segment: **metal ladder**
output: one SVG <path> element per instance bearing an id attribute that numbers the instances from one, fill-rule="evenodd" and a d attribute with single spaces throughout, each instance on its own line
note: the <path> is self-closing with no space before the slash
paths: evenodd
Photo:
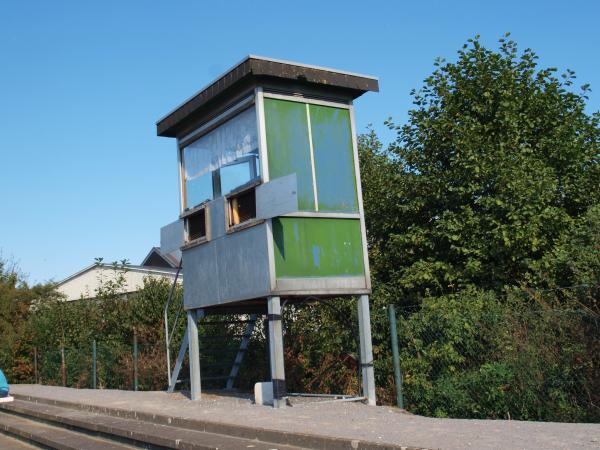
<path id="1" fill-rule="evenodd" d="M 189 338 L 187 326 L 181 344 L 173 371 L 171 371 L 171 367 L 170 348 L 181 313 L 183 310 L 183 302 L 176 312 L 171 334 L 170 331 L 168 313 L 176 288 L 177 282 L 181 268 L 181 261 L 180 261 L 164 310 L 165 342 L 166 348 L 168 392 L 174 392 L 178 379 L 179 374 L 189 345 Z M 257 318 L 257 314 L 252 314 L 246 322 L 246 327 L 229 374 L 225 379 L 227 380 L 225 390 L 232 390 L 238 374 L 254 330 Z M 200 312 L 199 318 L 204 317 L 204 313 Z"/>

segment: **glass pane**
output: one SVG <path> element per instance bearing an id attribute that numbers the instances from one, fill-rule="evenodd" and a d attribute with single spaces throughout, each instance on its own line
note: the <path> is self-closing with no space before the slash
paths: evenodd
<path id="1" fill-rule="evenodd" d="M 221 167 L 220 172 L 221 190 L 221 194 L 224 195 L 230 192 L 240 186 L 254 179 L 258 176 L 258 152 L 250 154 L 248 157 L 241 158 L 225 166 Z"/>
<path id="2" fill-rule="evenodd" d="M 270 180 L 283 176 L 296 173 L 298 185 L 298 204 L 301 211 L 315 211 L 314 195 L 306 107 L 304 103 L 272 99 L 264 99 L 266 133 L 268 153 L 269 174 Z"/>
<path id="3" fill-rule="evenodd" d="M 258 143 L 255 108 L 251 107 L 237 115 L 184 148 L 183 155 L 186 189 L 186 208 L 190 208 L 207 199 L 213 199 L 217 193 L 213 192 L 212 174 L 223 166 L 231 164 L 240 159 L 248 158 L 248 154 L 258 154 Z M 240 185 L 249 181 L 247 176 L 241 180 Z M 256 166 L 256 176 L 258 176 L 258 166 Z M 229 182 L 235 183 L 230 177 Z"/>
<path id="4" fill-rule="evenodd" d="M 353 146 L 349 110 L 342 108 L 329 107 L 309 104 L 317 190 L 317 195 L 319 211 L 352 212 L 358 212 L 358 207 Z"/>
<path id="5" fill-rule="evenodd" d="M 186 203 L 186 207 L 193 207 L 205 201 L 213 198 L 213 190 L 212 173 L 208 172 L 201 176 L 192 179 L 186 180 L 186 194 L 187 198 Z"/>

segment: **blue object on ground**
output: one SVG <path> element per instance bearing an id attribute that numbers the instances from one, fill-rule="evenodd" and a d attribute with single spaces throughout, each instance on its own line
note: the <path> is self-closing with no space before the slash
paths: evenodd
<path id="1" fill-rule="evenodd" d="M 5 397 L 7 397 L 9 393 L 9 386 L 5 376 L 1 369 L 0 370 L 0 398 Z"/>

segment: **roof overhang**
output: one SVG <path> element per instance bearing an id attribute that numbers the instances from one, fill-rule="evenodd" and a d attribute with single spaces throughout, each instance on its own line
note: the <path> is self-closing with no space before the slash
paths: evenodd
<path id="1" fill-rule="evenodd" d="M 333 96 L 353 100 L 368 91 L 378 92 L 379 88 L 378 79 L 375 77 L 323 67 L 250 55 L 161 119 L 157 123 L 157 135 L 167 137 L 177 137 L 184 130 L 188 129 L 191 122 L 196 122 L 198 118 L 210 114 L 221 104 L 229 98 L 233 99 L 240 91 L 247 91 L 257 86 L 274 86 L 278 88 L 307 89 L 317 95 L 327 96 L 329 92 Z"/>

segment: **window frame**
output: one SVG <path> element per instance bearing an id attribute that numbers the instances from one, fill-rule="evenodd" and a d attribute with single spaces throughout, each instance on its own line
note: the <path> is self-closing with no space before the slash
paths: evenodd
<path id="1" fill-rule="evenodd" d="M 180 210 L 181 214 L 201 206 L 203 204 L 223 196 L 220 184 L 220 168 L 212 172 L 213 197 L 197 205 L 191 206 L 187 205 L 187 191 L 185 173 L 185 161 L 184 152 L 185 148 L 233 118 L 250 108 L 254 107 L 255 111 L 257 126 L 258 154 L 259 165 L 261 171 L 255 179 L 262 180 L 262 170 L 264 164 L 262 160 L 261 151 L 259 119 L 259 112 L 254 90 L 248 92 L 248 95 L 227 107 L 224 111 L 196 127 L 191 131 L 177 140 L 177 148 L 179 171 Z"/>
<path id="2" fill-rule="evenodd" d="M 211 227 L 209 201 L 206 201 L 191 209 L 189 209 L 180 214 L 180 219 L 184 221 L 184 243 L 181 249 L 186 249 L 209 242 L 211 239 Z M 205 232 L 204 236 L 194 239 L 189 239 L 189 218 L 204 210 Z"/>
<path id="3" fill-rule="evenodd" d="M 257 225 L 264 222 L 264 219 L 256 217 L 256 210 L 255 213 L 255 217 L 249 219 L 234 225 L 231 224 L 231 201 L 232 199 L 247 193 L 253 191 L 255 195 L 255 203 L 256 201 L 256 189 L 262 183 L 260 179 L 255 179 L 245 184 L 223 196 L 224 201 L 225 221 L 225 225 L 226 235 Z"/>

